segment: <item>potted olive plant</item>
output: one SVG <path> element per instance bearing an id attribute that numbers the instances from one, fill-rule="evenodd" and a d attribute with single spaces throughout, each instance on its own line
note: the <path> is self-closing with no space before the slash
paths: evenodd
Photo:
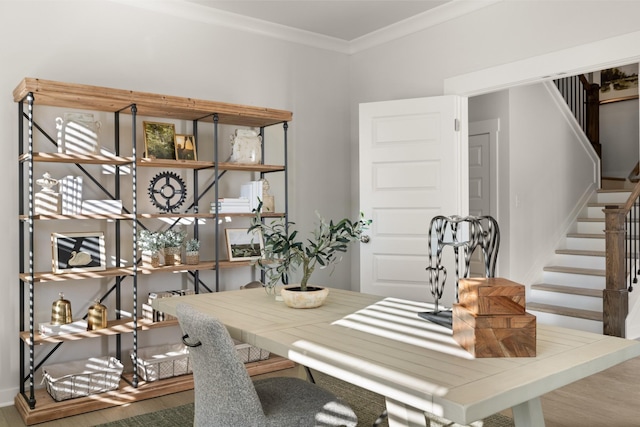
<path id="1" fill-rule="evenodd" d="M 140 231 L 138 238 L 138 247 L 142 252 L 142 257 L 143 263 L 157 268 L 160 264 L 160 252 L 164 247 L 164 243 L 160 232 L 151 231 L 144 229 Z"/>
<path id="2" fill-rule="evenodd" d="M 262 234 L 264 247 L 262 257 L 256 264 L 266 273 L 266 288 L 273 289 L 277 283 L 288 283 L 291 274 L 299 269 L 302 273 L 302 278 L 299 285 L 284 287 L 281 294 L 286 304 L 290 306 L 294 305 L 296 300 L 309 297 L 303 294 L 320 289 L 324 297 L 319 301 L 301 303 L 303 308 L 311 308 L 321 305 L 328 293 L 328 289 L 309 285 L 309 279 L 316 268 L 325 268 L 334 266 L 342 260 L 341 255 L 346 252 L 350 243 L 360 240 L 362 233 L 371 225 L 371 220 L 365 220 L 362 212 L 359 219 L 353 221 L 347 218 L 341 220 L 337 222 L 332 221 L 328 222 L 318 214 L 318 220 L 313 231 L 312 236 L 306 239 L 301 239 L 297 231 L 291 228 L 296 224 L 279 219 L 264 223 L 260 213 L 261 209 L 260 205 L 251 221 L 249 232 L 259 230 Z"/>
<path id="3" fill-rule="evenodd" d="M 161 233 L 164 249 L 165 265 L 177 265 L 181 264 L 181 251 L 186 235 L 186 231 L 171 228 Z"/>
<path id="4" fill-rule="evenodd" d="M 190 265 L 194 265 L 199 263 L 199 255 L 200 241 L 194 238 L 187 241 L 185 247 L 185 251 L 186 263 Z"/>

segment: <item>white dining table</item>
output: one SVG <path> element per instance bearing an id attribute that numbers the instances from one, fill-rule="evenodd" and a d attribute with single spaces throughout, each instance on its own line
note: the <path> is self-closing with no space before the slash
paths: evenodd
<path id="1" fill-rule="evenodd" d="M 391 426 L 427 426 L 425 415 L 432 414 L 466 425 L 511 407 L 516 427 L 544 427 L 544 417 L 539 396 L 640 355 L 640 342 L 542 324 L 537 325 L 536 356 L 511 358 L 474 358 L 453 339 L 451 330 L 420 318 L 418 312 L 433 310 L 431 303 L 370 295 L 332 288 L 323 307 L 312 309 L 291 309 L 260 288 L 159 299 L 153 302 L 154 309 L 175 315 L 175 307 L 182 303 L 191 305 L 201 312 L 215 316 L 225 325 L 233 337 L 329 375 L 384 396 Z"/>

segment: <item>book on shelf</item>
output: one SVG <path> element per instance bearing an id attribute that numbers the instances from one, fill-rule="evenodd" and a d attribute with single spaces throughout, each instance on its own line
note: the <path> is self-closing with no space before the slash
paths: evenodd
<path id="1" fill-rule="evenodd" d="M 252 181 L 241 186 L 241 197 L 244 197 L 248 199 L 250 203 L 250 211 L 257 209 L 259 204 L 263 197 L 263 183 L 262 179 L 257 181 Z"/>
<path id="2" fill-rule="evenodd" d="M 257 209 L 259 204 L 262 199 L 263 187 L 263 180 L 258 180 L 246 183 L 241 186 L 240 193 L 240 197 L 234 198 L 219 198 L 217 202 L 218 213 L 250 213 Z M 211 205 L 210 213 L 215 213 L 216 207 L 215 201 Z"/>
<path id="3" fill-rule="evenodd" d="M 249 199 L 240 197 L 242 198 L 222 198 L 218 199 L 217 207 L 219 213 L 250 213 L 251 211 Z M 211 205 L 210 213 L 215 213 L 216 204 L 212 202 Z"/>
<path id="4" fill-rule="evenodd" d="M 80 176 L 67 175 L 59 180 L 59 191 L 61 199 L 61 210 L 62 214 L 78 214 L 82 213 L 82 194 L 83 178 Z"/>

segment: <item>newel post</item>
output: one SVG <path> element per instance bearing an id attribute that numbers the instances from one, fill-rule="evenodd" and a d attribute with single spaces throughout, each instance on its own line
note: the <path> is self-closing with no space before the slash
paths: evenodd
<path id="1" fill-rule="evenodd" d="M 626 337 L 626 329 L 625 325 L 628 312 L 628 295 L 625 262 L 625 223 L 626 211 L 616 206 L 608 206 L 604 208 L 605 218 L 606 268 L 606 288 L 603 292 L 603 334 L 620 337 Z"/>

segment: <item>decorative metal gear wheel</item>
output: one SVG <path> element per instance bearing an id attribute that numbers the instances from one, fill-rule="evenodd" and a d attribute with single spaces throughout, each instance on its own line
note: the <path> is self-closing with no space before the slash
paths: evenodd
<path id="1" fill-rule="evenodd" d="M 184 181 L 176 173 L 166 171 L 158 174 L 152 179 L 148 189 L 149 196 L 154 206 L 163 211 L 172 213 L 183 204 L 186 198 L 186 186 Z"/>

